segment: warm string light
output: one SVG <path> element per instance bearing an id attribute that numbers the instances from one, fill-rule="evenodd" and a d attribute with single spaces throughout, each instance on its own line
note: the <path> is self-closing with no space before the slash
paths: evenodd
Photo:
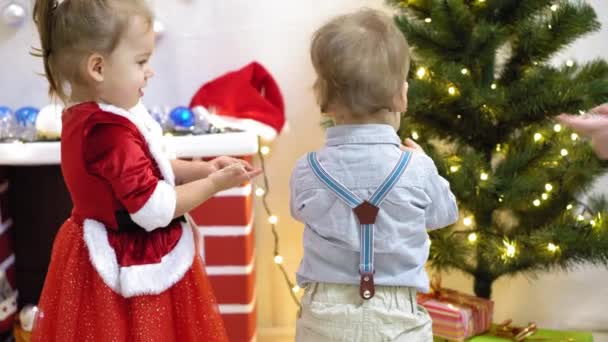
<path id="1" fill-rule="evenodd" d="M 505 247 L 504 253 L 503 257 L 506 259 L 509 258 L 514 258 L 516 254 L 517 250 L 516 251 L 516 246 L 514 242 L 510 242 L 507 240 L 503 240 L 503 244 Z"/>
<path id="2" fill-rule="evenodd" d="M 468 216 L 470 217 L 465 217 L 463 220 L 463 224 L 467 227 L 469 227 L 473 225 L 473 223 L 474 217 L 472 216 Z"/>
<path id="3" fill-rule="evenodd" d="M 548 243 L 547 248 L 550 252 L 554 253 L 558 251 L 559 250 L 559 246 L 556 245 L 552 243 Z"/>
<path id="4" fill-rule="evenodd" d="M 423 67 L 419 67 L 416 72 L 417 77 L 420 79 L 424 78 L 427 73 L 427 70 Z"/>
<path id="5" fill-rule="evenodd" d="M 488 173 L 484 172 L 483 171 L 480 175 L 480 179 L 483 181 L 487 181 L 489 178 L 489 177 Z"/>
<path id="6" fill-rule="evenodd" d="M 280 270 L 287 285 L 290 290 L 289 292 L 293 301 L 294 301 L 297 306 L 301 305 L 296 295 L 301 290 L 299 286 L 290 280 L 290 277 L 283 264 L 284 260 L 283 256 L 279 252 L 279 237 L 276 225 L 278 222 L 278 217 L 274 215 L 271 211 L 267 201 L 267 197 L 269 193 L 269 183 L 266 171 L 264 156 L 270 154 L 270 147 L 262 145 L 262 139 L 258 136 L 258 143 L 260 147 L 258 151 L 258 154 L 263 172 L 263 187 L 257 187 L 255 191 L 256 196 L 260 197 L 269 222 L 274 239 L 273 260 Z"/>
<path id="7" fill-rule="evenodd" d="M 478 237 L 476 233 L 470 233 L 468 236 L 468 241 L 471 243 L 475 243 L 477 241 Z"/>

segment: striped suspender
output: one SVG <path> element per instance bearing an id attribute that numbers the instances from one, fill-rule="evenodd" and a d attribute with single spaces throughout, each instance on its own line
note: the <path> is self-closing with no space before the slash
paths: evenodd
<path id="1" fill-rule="evenodd" d="M 357 217 L 361 228 L 360 241 L 360 261 L 359 272 L 361 277 L 360 288 L 360 294 L 363 299 L 369 299 L 374 296 L 375 290 L 373 277 L 374 271 L 374 249 L 373 238 L 374 226 L 379 209 L 379 206 L 398 181 L 405 170 L 411 158 L 411 152 L 407 151 L 402 153 L 401 157 L 389 175 L 376 190 L 369 200 L 365 201 L 361 199 L 329 174 L 321 165 L 318 160 L 315 152 L 312 152 L 307 155 L 307 159 L 310 166 L 317 178 L 324 184 L 352 209 Z"/>

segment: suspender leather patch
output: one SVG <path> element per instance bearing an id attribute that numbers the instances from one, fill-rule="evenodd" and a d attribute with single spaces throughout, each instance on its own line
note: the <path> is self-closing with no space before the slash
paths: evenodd
<path id="1" fill-rule="evenodd" d="M 367 201 L 365 201 L 353 209 L 354 213 L 358 218 L 360 224 L 374 224 L 376 220 L 377 215 L 379 211 L 379 208 L 373 205 Z"/>

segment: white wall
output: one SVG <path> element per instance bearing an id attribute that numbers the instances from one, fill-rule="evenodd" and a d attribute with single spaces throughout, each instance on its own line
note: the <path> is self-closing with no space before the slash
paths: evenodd
<path id="1" fill-rule="evenodd" d="M 200 85 L 223 73 L 240 67 L 254 60 L 260 61 L 273 73 L 284 92 L 290 129 L 273 144 L 268 166 L 271 187 L 270 204 L 280 219 L 279 229 L 286 268 L 294 274 L 301 256 L 301 226 L 288 217 L 288 187 L 289 173 L 299 155 L 323 145 L 323 133 L 318 124 L 320 119 L 310 88 L 314 78 L 308 55 L 309 35 L 328 17 L 360 6 L 383 7 L 383 0 L 273 0 L 257 1 L 235 0 L 154 0 L 153 4 L 159 19 L 166 25 L 166 34 L 159 43 L 153 61 L 156 73 L 146 92 L 145 102 L 150 106 L 188 104 L 191 96 Z M 533 281 L 520 277 L 499 280 L 494 287 L 497 320 L 513 318 L 520 323 L 534 321 L 545 327 L 588 329 L 608 328 L 608 314 L 604 313 L 608 298 L 608 270 L 604 268 L 584 267 L 574 272 L 546 274 Z M 34 74 L 42 70 L 40 62 L 27 54 L 36 37 L 31 24 L 17 30 L 0 27 L 0 104 L 16 107 L 28 104 L 40 106 L 46 102 L 44 79 Z M 262 342 L 272 337 L 292 334 L 297 309 L 290 301 L 288 291 L 272 262 L 272 238 L 262 210 L 257 209 L 257 236 L 258 314 Z M 574 58 L 584 60 L 594 57 L 608 57 L 608 27 L 601 32 L 585 38 L 560 55 L 560 59 Z M 467 290 L 472 288 L 470 280 L 458 275 L 452 275 L 444 279 L 445 285 Z M 603 0 L 593 0 L 601 21 L 608 24 L 608 7 Z"/>

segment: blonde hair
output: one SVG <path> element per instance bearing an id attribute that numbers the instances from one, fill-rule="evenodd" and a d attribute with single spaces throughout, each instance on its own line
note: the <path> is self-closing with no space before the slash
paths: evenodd
<path id="1" fill-rule="evenodd" d="M 68 89 L 82 82 L 82 77 L 79 73 L 79 67 L 87 56 L 95 52 L 107 56 L 113 52 L 129 24 L 129 20 L 134 16 L 142 16 L 151 26 L 153 18 L 152 12 L 144 0 L 65 0 L 59 4 L 57 0 L 36 0 L 33 12 L 33 18 L 39 32 L 41 45 L 39 49 L 35 49 L 32 54 L 43 59 L 45 75 L 49 84 L 49 96 L 58 96 L 64 103 L 69 100 Z"/>
<path id="2" fill-rule="evenodd" d="M 354 115 L 367 115 L 384 109 L 393 110 L 400 95 L 409 70 L 410 59 L 409 48 L 404 36 L 390 17 L 378 10 L 364 9 L 357 12 L 336 17 L 328 22 L 314 33 L 311 45 L 311 57 L 317 76 L 314 86 L 315 93 L 322 112 L 326 112 L 329 105 L 338 104 L 344 106 Z"/>

